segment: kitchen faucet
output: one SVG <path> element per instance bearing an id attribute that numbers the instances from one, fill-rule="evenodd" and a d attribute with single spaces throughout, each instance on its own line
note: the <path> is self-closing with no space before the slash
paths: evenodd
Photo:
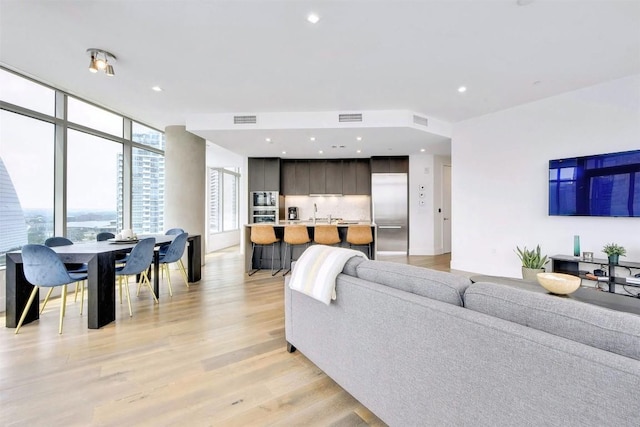
<path id="1" fill-rule="evenodd" d="M 315 203 L 312 205 L 314 206 L 313 219 L 313 223 L 315 226 L 316 222 L 317 206 L 317 204 Z"/>

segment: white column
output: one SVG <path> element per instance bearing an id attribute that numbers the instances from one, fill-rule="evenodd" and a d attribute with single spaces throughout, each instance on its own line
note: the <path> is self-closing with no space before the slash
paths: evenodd
<path id="1" fill-rule="evenodd" d="M 202 245 L 201 252 L 203 265 L 206 252 L 204 247 L 205 239 L 206 185 L 206 140 L 186 131 L 185 126 L 167 126 L 165 130 L 165 191 L 164 224 L 165 230 L 177 227 L 182 228 L 191 234 L 200 234 Z"/>

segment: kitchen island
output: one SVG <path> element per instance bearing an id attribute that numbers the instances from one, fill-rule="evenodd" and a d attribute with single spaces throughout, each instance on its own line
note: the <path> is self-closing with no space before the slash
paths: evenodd
<path id="1" fill-rule="evenodd" d="M 246 224 L 243 231 L 245 244 L 245 271 L 250 272 L 253 268 L 257 268 L 259 261 L 258 257 L 262 257 L 262 267 L 269 270 L 271 259 L 271 248 L 265 246 L 264 250 L 257 248 L 255 255 L 255 260 L 251 260 L 252 254 L 252 245 L 250 237 L 250 231 L 252 226 L 258 226 L 266 224 Z M 294 221 L 280 221 L 273 225 L 275 230 L 276 237 L 280 238 L 280 245 L 276 244 L 276 250 L 280 251 L 281 256 L 284 256 L 284 248 L 285 244 L 283 240 L 285 227 L 296 225 L 303 225 L 307 226 L 312 245 L 316 225 L 328 225 L 328 221 L 311 221 L 298 220 Z M 349 248 L 349 244 L 346 241 L 347 230 L 350 225 L 369 225 L 372 229 L 373 241 L 371 245 L 371 259 L 376 259 L 376 241 L 377 229 L 375 224 L 369 221 L 332 221 L 330 225 L 337 225 L 338 231 L 341 242 L 337 247 L 342 247 Z M 297 259 L 306 248 L 304 245 L 293 247 L 293 260 Z M 366 248 L 363 246 L 354 246 L 353 250 L 359 250 L 366 254 Z M 279 261 L 277 252 L 274 257 L 276 263 Z"/>

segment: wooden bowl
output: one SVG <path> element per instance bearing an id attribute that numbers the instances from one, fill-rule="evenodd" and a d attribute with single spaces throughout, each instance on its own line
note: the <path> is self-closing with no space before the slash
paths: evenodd
<path id="1" fill-rule="evenodd" d="M 551 293 L 562 295 L 569 294 L 576 291 L 579 287 L 581 282 L 580 278 L 576 276 L 560 273 L 541 272 L 537 274 L 537 280 L 543 287 Z"/>

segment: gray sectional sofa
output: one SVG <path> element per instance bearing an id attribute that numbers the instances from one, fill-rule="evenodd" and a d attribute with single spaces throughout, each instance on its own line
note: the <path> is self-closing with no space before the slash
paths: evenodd
<path id="1" fill-rule="evenodd" d="M 336 298 L 329 306 L 288 288 L 285 281 L 285 327 L 289 351 L 298 350 L 386 423 L 394 426 L 640 426 L 640 316 L 507 286 L 490 283 L 471 283 L 467 278 L 453 274 L 400 264 L 352 258 L 337 279 Z"/>

